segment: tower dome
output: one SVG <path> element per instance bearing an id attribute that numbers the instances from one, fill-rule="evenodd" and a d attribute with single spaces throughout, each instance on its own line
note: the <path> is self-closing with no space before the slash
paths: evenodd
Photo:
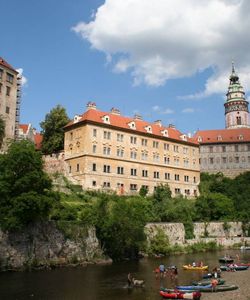
<path id="1" fill-rule="evenodd" d="M 225 121 L 227 129 L 238 128 L 250 128 L 249 115 L 248 106 L 248 102 L 245 98 L 245 93 L 242 86 L 239 81 L 239 77 L 235 71 L 234 63 L 232 63 L 232 72 L 229 78 L 230 82 L 226 96 L 227 96 L 226 102 L 224 103 L 225 111 Z"/>

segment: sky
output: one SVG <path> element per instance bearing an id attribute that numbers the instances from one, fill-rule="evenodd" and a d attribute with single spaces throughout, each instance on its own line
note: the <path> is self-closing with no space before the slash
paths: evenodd
<path id="1" fill-rule="evenodd" d="M 38 130 L 47 113 L 58 104 L 62 105 L 70 118 L 85 111 L 87 102 L 91 101 L 95 102 L 99 110 L 107 112 L 113 107 L 120 109 L 122 115 L 132 117 L 136 114 L 140 114 L 144 120 L 151 122 L 161 120 L 164 125 L 173 124 L 184 133 L 193 133 L 198 130 L 225 128 L 224 103 L 233 61 L 241 82 L 248 98 L 250 87 L 250 0 L 244 0 L 74 0 L 0 0 L 0 56 L 15 68 L 23 72 L 23 78 L 21 112 L 21 123 L 30 123 Z"/>

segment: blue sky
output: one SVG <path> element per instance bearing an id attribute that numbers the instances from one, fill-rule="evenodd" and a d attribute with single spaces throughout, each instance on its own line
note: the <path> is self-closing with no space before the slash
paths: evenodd
<path id="1" fill-rule="evenodd" d="M 39 130 L 39 124 L 50 110 L 58 104 L 65 107 L 70 118 L 84 112 L 88 101 L 95 101 L 99 110 L 108 111 L 113 107 L 119 108 L 124 116 L 132 116 L 137 112 L 146 120 L 152 122 L 159 119 L 166 125 L 172 123 L 183 132 L 192 133 L 198 129 L 213 129 L 224 128 L 224 102 L 231 70 L 231 59 L 235 60 L 236 70 L 246 91 L 250 88 L 250 63 L 248 30 L 250 21 L 248 0 L 211 0 L 208 5 L 206 1 L 182 0 L 171 1 L 167 0 L 47 0 L 0 0 L 1 13 L 0 24 L 0 55 L 14 67 L 23 69 L 23 74 L 27 81 L 23 88 L 21 111 L 21 123 L 30 123 Z M 234 28 L 230 27 L 234 18 Z"/>

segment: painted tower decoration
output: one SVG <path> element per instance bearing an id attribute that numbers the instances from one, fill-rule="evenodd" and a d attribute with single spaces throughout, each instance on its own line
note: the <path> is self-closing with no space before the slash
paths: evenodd
<path id="1" fill-rule="evenodd" d="M 230 81 L 227 94 L 226 93 L 227 99 L 225 103 L 224 102 L 225 111 L 225 115 L 226 129 L 241 128 L 250 128 L 249 115 L 248 106 L 248 102 L 245 98 L 245 93 L 239 81 L 239 78 L 235 71 L 234 65 L 232 62 L 232 73 L 230 77 Z"/>

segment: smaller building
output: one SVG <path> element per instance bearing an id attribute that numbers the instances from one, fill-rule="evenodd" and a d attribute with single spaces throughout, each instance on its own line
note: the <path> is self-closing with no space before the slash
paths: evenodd
<path id="1" fill-rule="evenodd" d="M 35 128 L 34 129 L 30 123 L 28 124 L 20 124 L 18 130 L 18 134 L 17 139 L 22 140 L 29 140 L 34 143 L 37 150 L 41 150 L 42 139 L 43 137 L 41 133 L 37 132 Z"/>

